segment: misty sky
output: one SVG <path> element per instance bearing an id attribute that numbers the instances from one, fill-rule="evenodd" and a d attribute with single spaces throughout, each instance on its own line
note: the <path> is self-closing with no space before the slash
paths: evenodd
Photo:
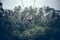
<path id="1" fill-rule="evenodd" d="M 56 9 L 60 10 L 60 0 L 36 0 L 35 5 L 35 7 L 40 7 L 45 6 L 49 6 Z M 23 7 L 21 1 L 22 0 L 1 0 L 3 3 L 3 8 L 6 9 L 13 9 L 14 7 L 19 5 Z M 24 6 L 24 7 L 28 7 L 32 5 L 33 7 L 34 1 L 35 0 L 23 0 Z"/>

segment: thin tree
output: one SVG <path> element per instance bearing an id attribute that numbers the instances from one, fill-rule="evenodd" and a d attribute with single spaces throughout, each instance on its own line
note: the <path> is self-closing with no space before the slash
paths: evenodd
<path id="1" fill-rule="evenodd" d="M 24 5 L 23 0 L 21 0 L 22 5 L 24 8 Z"/>

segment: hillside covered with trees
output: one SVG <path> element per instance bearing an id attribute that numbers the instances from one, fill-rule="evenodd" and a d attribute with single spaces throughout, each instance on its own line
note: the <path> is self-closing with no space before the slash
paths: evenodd
<path id="1" fill-rule="evenodd" d="M 5 9 L 2 7 L 2 3 L 0 1 L 0 40 L 60 40 L 60 10 L 56 10 L 53 8 L 48 7 L 50 6 L 38 8 L 37 7 L 33 8 L 31 5 L 29 8 L 27 7 L 23 9 L 22 8 L 21 6 L 18 6 L 13 9 L 15 10 Z"/>

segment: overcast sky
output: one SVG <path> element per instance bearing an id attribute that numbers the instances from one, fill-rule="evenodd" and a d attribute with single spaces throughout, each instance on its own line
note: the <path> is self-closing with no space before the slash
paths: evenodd
<path id="1" fill-rule="evenodd" d="M 36 0 L 35 5 L 35 7 L 40 7 L 45 6 L 49 6 L 56 9 L 60 10 L 60 0 Z M 12 9 L 16 6 L 21 5 L 23 8 L 21 1 L 22 0 L 2 0 L 3 4 L 3 8 L 6 9 Z M 32 5 L 33 7 L 34 1 L 35 0 L 23 0 L 24 6 L 24 7 L 28 7 Z"/>

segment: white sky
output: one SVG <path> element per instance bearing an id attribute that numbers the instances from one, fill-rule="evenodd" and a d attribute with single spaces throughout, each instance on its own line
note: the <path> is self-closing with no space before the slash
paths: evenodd
<path id="1" fill-rule="evenodd" d="M 45 6 L 49 6 L 53 8 L 58 9 L 60 10 L 60 0 L 36 0 L 35 5 L 35 7 L 40 7 Z M 6 9 L 12 9 L 16 6 L 21 5 L 23 8 L 21 1 L 22 0 L 2 0 L 3 4 L 3 8 Z M 28 7 L 34 4 L 34 0 L 23 0 L 24 6 L 24 7 Z"/>

